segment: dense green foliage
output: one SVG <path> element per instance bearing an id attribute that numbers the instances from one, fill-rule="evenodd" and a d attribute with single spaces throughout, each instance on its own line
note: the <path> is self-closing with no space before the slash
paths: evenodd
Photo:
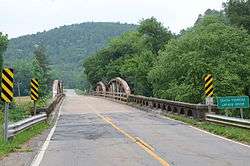
<path id="1" fill-rule="evenodd" d="M 33 61 L 32 70 L 32 78 L 34 78 L 38 80 L 39 86 L 39 97 L 43 97 L 50 93 L 52 90 L 52 82 L 49 64 L 45 48 L 41 47 L 39 47 L 35 50 L 34 54 L 35 56 Z"/>
<path id="2" fill-rule="evenodd" d="M 204 12 L 203 16 L 202 14 L 199 15 L 197 21 L 196 19 L 195 25 L 200 23 L 200 22 L 204 20 L 202 19 L 208 16 L 212 16 L 215 17 L 222 22 L 227 25 L 229 25 L 229 21 L 230 22 L 224 11 L 224 10 L 219 11 L 212 9 L 214 10 L 208 9 Z"/>
<path id="3" fill-rule="evenodd" d="M 218 19 L 209 16 L 204 18 L 199 24 L 195 26 L 179 38 L 171 41 L 161 53 L 156 62 L 154 68 L 150 71 L 149 76 L 150 81 L 152 82 L 154 95 L 158 97 L 174 100 L 193 102 L 203 102 L 203 96 L 204 86 L 202 78 L 208 73 L 210 73 L 214 76 L 215 92 L 215 96 L 238 95 L 242 95 L 247 94 L 247 89 L 250 84 L 249 75 L 250 77 L 250 38 L 246 31 L 234 28 L 226 25 Z"/>
<path id="4" fill-rule="evenodd" d="M 140 23 L 140 26 L 138 27 L 138 31 L 142 36 L 144 39 L 147 48 L 148 47 L 154 54 L 158 54 L 158 51 L 163 48 L 167 41 L 168 41 L 173 37 L 171 33 L 167 28 L 163 27 L 161 23 L 157 21 L 153 16 L 152 18 L 144 20 L 143 19 Z"/>
<path id="5" fill-rule="evenodd" d="M 3 35 L 0 31 L 0 69 L 2 69 L 3 61 L 3 54 L 7 48 L 8 40 L 6 35 Z"/>
<path id="6" fill-rule="evenodd" d="M 148 19 L 141 21 L 137 31 L 125 33 L 125 34 L 110 41 L 107 46 L 99 51 L 94 55 L 85 60 L 84 65 L 86 75 L 93 87 L 96 83 L 101 80 L 107 82 L 112 78 L 119 76 L 126 79 L 136 94 L 151 95 L 152 93 L 151 86 L 147 79 L 147 74 L 153 65 L 153 61 L 158 54 L 159 50 L 164 48 L 164 46 L 173 36 L 170 31 L 166 28 L 153 17 Z"/>
<path id="7" fill-rule="evenodd" d="M 106 82 L 113 78 L 118 76 L 123 78 L 127 81 L 133 92 L 132 93 L 149 96 L 153 96 L 173 100 L 197 103 L 204 102 L 204 76 L 209 73 L 213 74 L 215 89 L 215 96 L 240 95 L 249 95 L 250 89 L 250 38 L 247 29 L 235 27 L 228 13 L 232 10 L 230 7 L 230 2 L 227 2 L 226 15 L 224 11 L 208 10 L 202 15 L 199 16 L 194 26 L 182 31 L 178 36 L 174 36 L 155 19 L 152 18 L 141 21 L 137 31 L 127 33 L 119 37 L 112 40 L 107 46 L 89 58 L 84 62 L 85 72 L 93 88 L 97 82 L 101 80 Z M 250 16 L 248 13 L 246 17 Z"/>
<path id="8" fill-rule="evenodd" d="M 26 96 L 30 94 L 30 81 L 32 78 L 32 60 L 29 60 L 21 59 L 17 61 L 14 61 L 12 65 L 15 70 L 15 77 L 14 75 L 15 80 L 14 93 L 17 97 L 19 94 L 20 91 L 20 96 Z"/>
<path id="9" fill-rule="evenodd" d="M 8 65 L 14 65 L 18 68 L 15 69 L 16 73 L 15 78 L 21 79 L 15 82 L 20 82 L 21 92 L 22 95 L 27 95 L 27 87 L 29 86 L 25 80 L 23 79 L 24 75 L 29 75 L 27 79 L 31 78 L 30 74 L 23 71 L 27 71 L 31 70 L 31 64 L 34 56 L 34 52 L 37 46 L 43 46 L 46 48 L 48 57 L 49 57 L 50 67 L 52 70 L 52 79 L 59 79 L 64 80 L 65 86 L 71 88 L 78 87 L 82 87 L 85 82 L 83 78 L 85 77 L 82 69 L 81 62 L 84 58 L 98 50 L 103 47 L 110 38 L 117 36 L 125 32 L 135 29 L 135 25 L 115 23 L 96 23 L 91 22 L 87 23 L 77 24 L 72 25 L 59 27 L 49 31 L 46 31 L 32 35 L 23 36 L 18 38 L 11 39 L 9 42 L 8 49 L 4 55 L 5 61 L 4 63 Z M 1 42 L 6 39 L 1 37 Z M 21 67 L 25 64 L 25 69 Z M 6 48 L 6 44 L 2 45 Z M 0 53 L 3 53 L 1 48 Z"/>
<path id="10" fill-rule="evenodd" d="M 228 17 L 231 23 L 232 24 L 237 26 L 240 27 L 242 26 L 243 27 L 250 33 L 250 1 L 248 0 L 229 0 L 228 2 L 224 4 L 226 14 Z"/>

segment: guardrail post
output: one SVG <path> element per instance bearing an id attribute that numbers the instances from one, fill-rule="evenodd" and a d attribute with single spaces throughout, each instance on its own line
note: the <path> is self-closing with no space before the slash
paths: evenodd
<path id="1" fill-rule="evenodd" d="M 8 140 L 8 114 L 9 104 L 7 103 L 5 103 L 4 118 L 4 141 L 7 142 Z"/>

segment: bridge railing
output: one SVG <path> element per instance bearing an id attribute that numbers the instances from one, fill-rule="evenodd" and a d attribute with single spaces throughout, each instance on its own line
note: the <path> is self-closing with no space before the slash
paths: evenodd
<path id="1" fill-rule="evenodd" d="M 166 100 L 167 99 L 161 99 L 136 95 L 127 95 L 126 93 L 108 92 L 94 92 L 91 94 L 98 96 L 109 98 L 116 100 L 123 101 L 135 106 L 140 107 L 144 109 L 159 110 L 163 113 L 172 113 L 200 119 L 205 119 L 206 113 L 208 113 L 208 106 L 204 104 L 195 104 L 182 102 Z M 212 106 L 212 112 L 218 113 L 218 110 L 216 106 Z"/>
<path id="2" fill-rule="evenodd" d="M 117 100 L 127 102 L 128 98 L 128 95 L 126 93 L 118 92 L 102 92 L 100 91 L 98 92 L 95 91 L 90 94 L 97 96 L 101 96 L 103 97 Z"/>
<path id="3" fill-rule="evenodd" d="M 161 110 L 163 114 L 164 113 L 172 113 L 201 119 L 205 119 L 205 116 L 208 111 L 208 106 L 204 104 L 195 104 L 183 102 L 167 100 L 165 99 L 161 99 L 150 97 L 141 96 L 133 95 L 129 95 L 128 100 L 129 103 L 133 103 L 144 108 L 149 108 L 155 110 Z M 212 111 L 214 112 L 218 112 L 217 108 L 216 106 L 212 106 Z"/>

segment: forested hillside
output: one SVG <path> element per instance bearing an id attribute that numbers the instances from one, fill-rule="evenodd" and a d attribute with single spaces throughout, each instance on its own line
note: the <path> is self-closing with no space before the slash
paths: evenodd
<path id="1" fill-rule="evenodd" d="M 10 39 L 7 50 L 4 55 L 4 64 L 11 64 L 17 67 L 21 70 L 23 65 L 27 67 L 31 65 L 34 54 L 35 49 L 39 46 L 43 46 L 47 50 L 46 54 L 48 55 L 53 79 L 60 79 L 64 80 L 66 87 L 73 88 L 83 83 L 83 71 L 81 63 L 85 58 L 98 50 L 103 47 L 108 40 L 113 37 L 118 36 L 125 32 L 130 31 L 135 29 L 137 27 L 135 25 L 115 23 L 101 23 L 87 22 L 89 23 L 76 24 L 67 26 L 63 26 L 55 29 L 31 35 L 23 36 L 18 38 Z M 26 67 L 25 71 L 30 71 Z M 24 71 L 22 71 L 22 75 L 25 75 Z"/>

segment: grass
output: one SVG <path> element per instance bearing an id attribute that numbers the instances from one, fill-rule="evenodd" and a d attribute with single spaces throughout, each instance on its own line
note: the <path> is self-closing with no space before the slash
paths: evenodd
<path id="1" fill-rule="evenodd" d="M 7 143 L 3 141 L 3 130 L 1 127 L 0 132 L 0 157 L 2 157 L 6 155 L 11 152 L 18 151 L 28 151 L 31 149 L 24 149 L 23 150 L 22 145 L 33 137 L 39 134 L 47 128 L 48 128 L 48 124 L 46 122 L 42 122 L 42 123 L 37 124 L 15 136 L 11 141 L 7 142 Z M 29 96 L 24 96 L 26 97 L 15 97 L 13 102 L 10 106 L 9 113 L 9 123 L 11 123 L 19 121 L 30 116 L 31 116 L 32 111 L 33 107 L 33 100 L 32 102 Z M 46 106 L 51 98 L 51 95 L 47 95 L 49 96 L 43 98 L 38 101 L 37 102 L 37 108 L 41 108 Z M 3 124 L 3 111 L 0 111 L 0 124 Z"/>
<path id="2" fill-rule="evenodd" d="M 15 98 L 14 103 L 15 104 L 11 104 L 10 108 L 8 112 L 9 112 L 9 121 L 12 122 L 16 122 L 28 117 L 29 117 L 31 112 L 30 111 L 32 110 L 33 106 L 32 102 L 26 98 Z"/>
<path id="3" fill-rule="evenodd" d="M 166 116 L 173 119 L 184 122 L 185 123 L 190 125 L 204 130 L 214 134 L 222 136 L 226 138 L 241 142 L 241 143 L 250 144 L 250 130 L 236 127 L 219 124 L 212 123 L 210 122 L 202 121 L 195 119 L 188 118 L 183 116 L 175 115 L 171 114 L 167 114 Z"/>
<path id="4" fill-rule="evenodd" d="M 15 97 L 14 99 L 16 104 L 18 105 L 31 102 L 31 100 L 29 96 L 23 96 L 19 97 Z"/>
<path id="5" fill-rule="evenodd" d="M 26 130 L 20 133 L 11 140 L 8 142 L 4 142 L 2 138 L 0 138 L 0 157 L 3 157 L 7 155 L 8 153 L 18 151 L 31 151 L 31 149 L 27 148 L 22 149 L 24 148 L 21 146 L 33 137 L 36 136 L 49 127 L 49 126 L 46 122 L 42 122 L 38 124 L 37 124 Z"/>

